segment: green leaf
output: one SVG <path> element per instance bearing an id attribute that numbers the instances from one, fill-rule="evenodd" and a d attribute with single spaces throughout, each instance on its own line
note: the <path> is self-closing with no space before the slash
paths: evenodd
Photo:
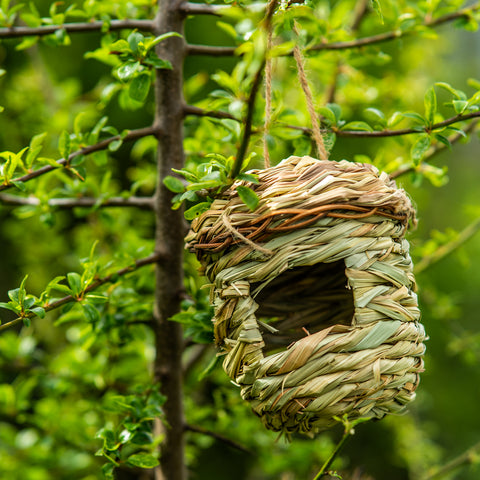
<path id="1" fill-rule="evenodd" d="M 70 136 L 67 131 L 63 131 L 59 138 L 58 147 L 60 154 L 65 160 L 68 160 L 69 154 L 70 156 L 71 143 Z"/>
<path id="2" fill-rule="evenodd" d="M 383 127 L 386 127 L 386 120 L 385 116 L 383 112 L 375 108 L 367 108 L 364 113 L 365 113 L 366 118 L 374 124 L 376 123 Z"/>
<path id="3" fill-rule="evenodd" d="M 130 52 L 131 48 L 129 44 L 126 40 L 122 39 L 119 39 L 110 45 L 111 54 L 112 53 L 123 53 Z"/>
<path id="4" fill-rule="evenodd" d="M 209 202 L 201 202 L 186 210 L 184 214 L 185 218 L 188 220 L 192 220 L 197 217 L 210 208 L 211 203 Z"/>
<path id="5" fill-rule="evenodd" d="M 460 100 L 453 100 L 452 103 L 453 106 L 455 111 L 457 114 L 461 114 L 464 113 L 464 112 L 468 106 L 468 101 Z"/>
<path id="6" fill-rule="evenodd" d="M 199 177 L 195 174 L 184 169 L 180 169 L 182 170 L 172 168 L 172 171 L 181 175 L 188 181 L 190 182 L 194 182 L 198 181 Z"/>
<path id="7" fill-rule="evenodd" d="M 138 61 L 128 61 L 120 66 L 117 70 L 117 75 L 120 80 L 124 81 L 129 79 L 140 70 L 140 62 Z"/>
<path id="8" fill-rule="evenodd" d="M 156 69 L 171 69 L 173 68 L 171 62 L 159 58 L 159 57 L 152 53 L 150 53 L 148 57 L 143 61 L 143 64 L 152 66 Z"/>
<path id="9" fill-rule="evenodd" d="M 78 297 L 80 294 L 82 290 L 81 281 L 81 276 L 76 272 L 70 272 L 67 274 L 67 278 L 68 284 L 69 284 L 72 291 L 72 293 L 74 297 Z"/>
<path id="10" fill-rule="evenodd" d="M 259 184 L 258 176 L 257 174 L 239 173 L 241 174 L 237 175 L 237 179 L 242 180 L 253 183 L 254 184 Z"/>
<path id="11" fill-rule="evenodd" d="M 38 317 L 43 318 L 44 318 L 46 313 L 44 308 L 42 307 L 33 307 L 35 308 L 31 308 L 30 311 L 36 314 Z"/>
<path id="12" fill-rule="evenodd" d="M 346 124 L 342 126 L 341 130 L 365 131 L 372 132 L 373 128 L 365 122 L 361 121 L 355 121 L 347 123 Z"/>
<path id="13" fill-rule="evenodd" d="M 21 181 L 12 181 L 11 184 L 13 185 L 20 190 L 20 191 L 25 192 L 27 188 L 25 183 Z"/>
<path id="14" fill-rule="evenodd" d="M 166 176 L 163 180 L 164 185 L 171 191 L 175 193 L 182 193 L 186 190 L 182 182 L 179 178 L 175 177 L 168 175 L 170 176 Z"/>
<path id="15" fill-rule="evenodd" d="M 130 34 L 127 39 L 129 45 L 133 53 L 135 54 L 138 52 L 139 48 L 139 44 L 143 42 L 146 38 L 140 33 L 135 31 L 131 33 Z"/>
<path id="16" fill-rule="evenodd" d="M 113 140 L 110 144 L 109 142 L 108 149 L 109 151 L 114 152 L 118 150 L 122 145 L 123 143 L 123 139 L 116 139 L 118 140 Z"/>
<path id="17" fill-rule="evenodd" d="M 133 79 L 129 87 L 129 96 L 133 99 L 139 102 L 144 102 L 147 97 L 150 88 L 151 80 L 151 76 L 149 72 L 142 72 L 137 76 Z"/>
<path id="18" fill-rule="evenodd" d="M 371 4 L 373 9 L 381 20 L 382 24 L 384 23 L 384 20 L 381 7 L 380 0 L 371 0 Z"/>
<path id="19" fill-rule="evenodd" d="M 39 36 L 31 36 L 29 37 L 25 37 L 20 43 L 16 45 L 15 50 L 20 51 L 28 49 L 37 44 L 40 38 Z"/>
<path id="20" fill-rule="evenodd" d="M 183 36 L 176 32 L 170 32 L 166 33 L 156 37 L 152 40 L 148 39 L 145 43 L 145 47 L 147 51 L 161 42 L 169 38 L 174 37 L 178 37 L 183 38 L 181 37 Z"/>
<path id="21" fill-rule="evenodd" d="M 21 311 L 20 307 L 16 307 L 13 305 L 9 303 L 4 302 L 0 302 L 0 308 L 7 309 L 17 314 L 18 313 Z"/>
<path id="22" fill-rule="evenodd" d="M 155 456 L 148 454 L 144 454 L 138 453 L 140 454 L 134 454 L 127 458 L 126 463 L 132 466 L 143 468 L 153 468 L 159 465 L 159 461 Z"/>
<path id="23" fill-rule="evenodd" d="M 437 109 L 437 103 L 435 91 L 433 87 L 432 87 L 427 90 L 424 97 L 425 116 L 429 125 L 431 125 L 434 123 L 434 119 Z"/>
<path id="24" fill-rule="evenodd" d="M 319 114 L 326 120 L 329 125 L 334 126 L 337 124 L 337 120 L 335 114 L 330 108 L 326 107 L 321 107 L 317 109 Z"/>
<path id="25" fill-rule="evenodd" d="M 418 123 L 422 125 L 426 125 L 427 123 L 426 119 L 422 116 L 419 114 L 415 112 L 402 112 L 401 115 L 406 118 L 409 118 L 414 120 Z"/>
<path id="26" fill-rule="evenodd" d="M 259 198 L 255 192 L 251 189 L 247 187 L 243 186 L 238 186 L 236 189 L 239 195 L 242 200 L 247 206 L 251 211 L 254 211 L 256 207 L 257 207 L 259 202 Z"/>
<path id="27" fill-rule="evenodd" d="M 88 322 L 93 323 L 98 322 L 99 318 L 100 320 L 100 315 L 98 311 L 94 306 L 89 303 L 83 303 L 82 306 L 83 311 Z"/>
<path id="28" fill-rule="evenodd" d="M 465 100 L 467 99 L 467 95 L 462 91 L 454 88 L 449 84 L 445 82 L 436 82 L 435 85 L 440 87 L 447 91 L 453 95 L 458 99 L 461 100 Z"/>
<path id="29" fill-rule="evenodd" d="M 411 155 L 414 165 L 418 165 L 423 158 L 425 154 L 430 146 L 431 140 L 428 134 L 419 135 L 412 147 L 411 151 Z"/>
<path id="30" fill-rule="evenodd" d="M 21 305 L 23 305 L 26 297 L 26 293 L 25 284 L 28 277 L 26 274 L 22 281 L 18 290 L 18 303 Z"/>

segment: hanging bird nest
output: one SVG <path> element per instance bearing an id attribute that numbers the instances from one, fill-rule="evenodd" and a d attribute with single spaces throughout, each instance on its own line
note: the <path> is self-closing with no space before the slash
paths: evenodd
<path id="1" fill-rule="evenodd" d="M 211 284 L 211 300 L 215 307 L 214 326 L 216 343 L 225 355 L 223 366 L 230 378 L 241 387 L 241 393 L 268 429 L 285 432 L 315 433 L 336 424 L 335 416 L 383 418 L 387 413 L 398 413 L 414 398 L 423 362 L 425 332 L 421 324 L 408 245 L 404 235 L 409 223 L 414 222 L 414 210 L 405 192 L 372 165 L 347 162 L 321 161 L 306 156 L 289 158 L 274 167 L 258 171 L 259 184 L 237 183 L 217 197 L 209 210 L 193 221 L 186 247 L 196 253 Z M 240 184 L 253 188 L 259 198 L 259 204 L 252 213 L 243 202 L 234 188 Z"/>

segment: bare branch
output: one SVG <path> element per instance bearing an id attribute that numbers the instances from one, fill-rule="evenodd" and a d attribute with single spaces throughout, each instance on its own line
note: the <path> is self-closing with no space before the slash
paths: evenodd
<path id="1" fill-rule="evenodd" d="M 149 210 L 153 210 L 153 199 L 149 197 L 138 197 L 132 196 L 130 197 L 113 197 L 104 199 L 88 197 L 72 198 L 55 198 L 48 200 L 48 205 L 54 208 L 67 209 L 78 207 L 134 207 Z M 5 205 L 20 206 L 37 206 L 41 204 L 41 200 L 33 196 L 27 197 L 23 197 L 15 195 L 3 194 L 0 193 L 0 203 Z"/>
<path id="2" fill-rule="evenodd" d="M 114 272 L 102 278 L 98 278 L 88 286 L 79 294 L 79 298 L 77 298 L 72 295 L 68 295 L 51 303 L 47 303 L 44 307 L 45 311 L 50 311 L 58 308 L 68 303 L 79 301 L 84 295 L 104 284 L 116 281 L 120 277 L 132 272 L 144 266 L 160 262 L 166 255 L 162 252 L 158 252 L 146 257 L 135 261 L 133 265 L 128 266 Z M 34 312 L 30 312 L 23 317 L 19 317 L 0 326 L 0 331 L 5 330 L 21 322 L 26 318 L 30 319 L 37 316 Z"/>
<path id="3" fill-rule="evenodd" d="M 427 127 L 408 128 L 395 130 L 363 131 L 351 130 L 341 130 L 337 128 L 325 129 L 321 132 L 328 133 L 334 132 L 338 137 L 389 137 L 406 135 L 425 132 L 429 133 L 434 130 L 440 129 L 456 123 L 480 117 L 480 112 L 476 111 L 468 114 L 460 114 Z M 183 108 L 186 115 L 205 116 L 215 118 L 228 118 L 240 122 L 241 120 L 226 112 L 204 110 L 198 107 L 188 105 Z M 307 127 L 279 123 L 277 124 L 288 129 L 300 130 L 307 135 L 311 135 L 311 129 Z"/>
<path id="4" fill-rule="evenodd" d="M 198 433 L 209 436 L 218 440 L 235 449 L 251 455 L 255 455 L 256 454 L 243 445 L 225 436 L 214 431 L 209 430 L 199 426 L 187 424 L 185 426 L 185 430 L 192 432 Z"/>
<path id="5" fill-rule="evenodd" d="M 93 21 L 91 22 L 67 23 L 60 25 L 52 25 L 33 27 L 22 26 L 6 28 L 0 28 L 0 39 L 33 36 L 44 36 L 54 33 L 59 30 L 64 30 L 71 33 L 102 31 L 106 23 L 102 21 Z M 153 22 L 150 20 L 112 20 L 108 25 L 108 30 L 136 29 L 144 31 L 151 31 L 153 28 Z"/>
<path id="6" fill-rule="evenodd" d="M 431 255 L 423 257 L 415 266 L 414 270 L 415 274 L 420 273 L 449 255 L 475 235 L 480 229 L 480 218 L 479 217 L 458 234 L 457 238 L 448 243 L 437 248 L 437 250 Z"/>
<path id="7" fill-rule="evenodd" d="M 199 55 L 219 57 L 220 56 L 233 56 L 237 47 L 213 46 L 200 45 L 196 45 L 188 44 L 186 47 L 186 55 Z"/>
<path id="8" fill-rule="evenodd" d="M 397 39 L 417 34 L 416 30 L 394 30 L 375 35 L 342 42 L 321 43 L 310 47 L 304 50 L 313 52 L 352 49 L 383 43 Z M 421 26 L 433 28 L 463 17 L 467 17 L 472 13 L 480 9 L 480 1 L 470 6 L 457 11 L 437 18 L 433 20 L 424 21 Z M 191 55 L 230 56 L 235 54 L 236 47 L 221 47 L 197 45 L 189 45 L 186 52 Z M 286 53 L 286 55 L 293 55 L 293 51 Z"/>
<path id="9" fill-rule="evenodd" d="M 179 9 L 187 15 L 208 15 L 221 16 L 221 10 L 229 7 L 226 5 L 218 5 L 199 3 L 184 2 L 179 5 Z"/>
<path id="10" fill-rule="evenodd" d="M 336 135 L 344 137 L 385 137 L 400 136 L 424 132 L 429 133 L 456 123 L 480 117 L 480 112 L 476 111 L 468 114 L 460 114 L 427 127 L 408 128 L 395 130 L 384 130 L 369 132 L 371 131 L 355 131 L 332 129 L 332 130 Z"/>
<path id="11" fill-rule="evenodd" d="M 247 111 L 243 121 L 244 125 L 243 133 L 240 145 L 238 149 L 232 169 L 229 175 L 230 179 L 235 179 L 240 172 L 245 158 L 252 132 L 252 127 L 253 117 L 256 99 L 263 78 L 263 74 L 266 62 L 266 56 L 267 52 L 264 52 L 262 61 L 255 74 L 247 102 Z M 269 0 L 266 10 L 265 16 L 262 22 L 265 29 L 268 31 L 271 20 L 278 2 L 278 0 Z"/>
<path id="12" fill-rule="evenodd" d="M 236 155 L 234 164 L 230 173 L 230 178 L 234 179 L 240 172 L 247 150 L 251 134 L 252 134 L 252 125 L 256 96 L 262 81 L 265 64 L 265 59 L 258 69 L 254 77 L 250 93 L 247 102 L 247 112 L 244 121 L 244 127 L 242 139 Z"/>
<path id="13" fill-rule="evenodd" d="M 231 114 L 227 112 L 220 111 L 206 110 L 199 107 L 194 106 L 190 105 L 184 105 L 183 110 L 184 108 L 184 115 L 203 116 L 214 118 L 226 119 L 230 119 L 240 121 L 240 120 Z"/>
<path id="14" fill-rule="evenodd" d="M 59 167 L 66 166 L 75 158 L 81 155 L 87 155 L 99 151 L 104 150 L 113 142 L 122 138 L 120 135 L 116 135 L 103 140 L 93 145 L 85 147 L 70 154 L 68 159 L 61 158 L 55 163 L 59 166 L 48 165 L 17 178 L 12 179 L 10 183 L 0 185 L 0 192 L 8 189 L 14 187 L 13 182 L 25 182 L 57 169 Z M 160 136 L 164 134 L 161 129 L 155 126 L 139 129 L 130 131 L 123 139 L 125 141 L 132 141 L 150 135 Z"/>

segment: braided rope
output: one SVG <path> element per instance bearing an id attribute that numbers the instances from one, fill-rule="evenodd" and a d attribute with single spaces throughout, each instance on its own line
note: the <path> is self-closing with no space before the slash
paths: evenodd
<path id="1" fill-rule="evenodd" d="M 345 162 L 318 161 L 309 157 L 291 157 L 276 166 L 258 172 L 260 185 L 252 185 L 261 201 L 253 213 L 243 204 L 232 187 L 214 201 L 211 208 L 194 221 L 186 246 L 197 254 L 211 283 L 211 297 L 215 308 L 214 327 L 216 343 L 226 355 L 223 364 L 226 373 L 241 387 L 241 394 L 268 428 L 284 432 L 315 433 L 336 424 L 334 417 L 348 412 L 350 418 L 366 417 L 381 418 L 386 414 L 400 412 L 414 397 L 423 363 L 425 331 L 420 323 L 408 242 L 403 238 L 409 222 L 414 220 L 414 212 L 409 199 L 388 177 L 372 166 Z"/>

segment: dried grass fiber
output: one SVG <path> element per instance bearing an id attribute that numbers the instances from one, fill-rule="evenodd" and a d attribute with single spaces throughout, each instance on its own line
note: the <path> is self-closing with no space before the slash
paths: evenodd
<path id="1" fill-rule="evenodd" d="M 403 190 L 372 165 L 347 162 L 321 161 L 308 157 L 290 157 L 274 167 L 259 171 L 259 185 L 239 182 L 254 189 L 261 200 L 253 213 L 241 200 L 235 190 L 238 183 L 221 194 L 213 203 L 210 210 L 195 219 L 187 239 L 187 248 L 196 253 L 211 284 L 211 298 L 215 308 L 214 325 L 216 342 L 225 356 L 223 366 L 267 428 L 288 433 L 315 433 L 336 424 L 335 416 L 383 418 L 387 413 L 399 413 L 414 397 L 423 363 L 425 331 L 421 325 L 408 242 L 403 238 L 408 225 L 415 221 L 411 202 Z"/>

